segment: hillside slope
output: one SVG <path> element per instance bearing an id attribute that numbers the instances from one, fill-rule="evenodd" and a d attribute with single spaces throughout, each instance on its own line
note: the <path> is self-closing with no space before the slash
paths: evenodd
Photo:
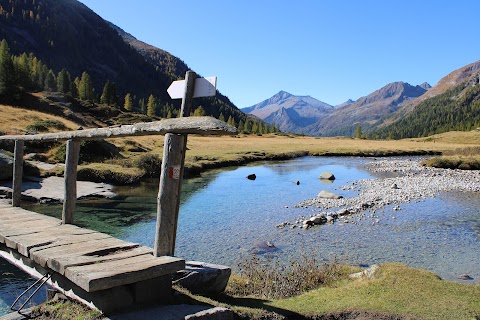
<path id="1" fill-rule="evenodd" d="M 364 132 L 368 132 L 369 128 L 386 115 L 394 113 L 406 103 L 412 99 L 420 96 L 427 91 L 420 86 L 413 86 L 407 83 L 401 82 L 393 82 L 375 91 L 367 96 L 359 98 L 358 100 L 342 108 L 336 109 L 318 122 L 306 128 L 305 133 L 312 135 L 317 135 L 330 136 L 341 135 L 352 136 L 357 125 L 361 126 Z"/>
<path id="2" fill-rule="evenodd" d="M 188 67 L 180 60 L 165 52 L 156 59 L 148 59 L 137 50 L 139 46 L 127 43 L 106 21 L 77 0 L 24 0 L 20 1 L 0 1 L 0 39 L 6 39 L 13 54 L 32 53 L 46 64 L 57 74 L 62 68 L 66 68 L 74 78 L 80 76 L 85 71 L 91 76 L 96 97 L 100 96 L 104 85 L 108 80 L 115 83 L 120 101 L 128 92 L 135 98 L 135 103 L 140 99 L 146 99 L 152 94 L 163 104 L 173 104 L 178 108 L 180 101 L 171 100 L 166 91 L 171 82 L 183 76 Z M 207 115 L 211 111 L 223 108 L 224 116 L 234 115 L 237 121 L 244 116 L 226 97 L 209 98 L 198 101 L 207 111 Z M 153 51 L 146 44 L 149 53 Z M 162 51 L 155 48 L 155 54 Z M 163 59 L 164 63 L 159 62 Z"/>
<path id="3" fill-rule="evenodd" d="M 146 61 L 153 65 L 157 70 L 176 80 L 184 78 L 187 71 L 190 70 L 184 61 L 166 51 L 153 46 L 141 41 L 117 26 L 109 22 L 110 27 L 114 29 L 122 38 L 125 42 L 133 48 L 146 59 Z M 193 109 L 201 105 L 205 110 L 207 114 L 218 118 L 222 113 L 226 120 L 230 115 L 234 118 L 236 123 L 241 121 L 245 122 L 247 118 L 245 114 L 241 111 L 225 96 L 217 90 L 216 98 L 205 98 L 195 99 L 193 102 Z"/>
<path id="4" fill-rule="evenodd" d="M 480 69 L 478 73 L 473 75 L 459 84 L 434 97 L 425 99 L 419 104 L 407 115 L 398 121 L 385 127 L 373 132 L 372 136 L 378 138 L 390 138 L 397 139 L 417 137 L 424 137 L 450 131 L 469 131 L 480 127 Z"/>

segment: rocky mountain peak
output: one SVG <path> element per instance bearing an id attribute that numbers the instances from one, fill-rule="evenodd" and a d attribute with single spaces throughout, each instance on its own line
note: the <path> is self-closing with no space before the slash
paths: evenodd
<path id="1" fill-rule="evenodd" d="M 426 90 L 428 90 L 433 87 L 429 84 L 430 83 L 425 82 L 421 84 L 420 87 Z"/>

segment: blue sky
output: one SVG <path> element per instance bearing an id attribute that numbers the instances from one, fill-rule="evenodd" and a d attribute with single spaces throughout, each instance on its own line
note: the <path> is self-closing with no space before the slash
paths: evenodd
<path id="1" fill-rule="evenodd" d="M 480 24 L 478 19 L 480 1 L 476 0 L 362 0 L 302 0 L 292 1 L 270 0 L 142 0 L 134 1 L 102 0 L 80 0 L 103 18 L 117 25 L 140 40 L 167 51 L 183 60 L 190 68 L 203 76 L 218 76 L 217 88 L 240 108 L 251 106 L 270 97 L 282 89 L 296 95 L 308 95 L 333 105 L 364 96 L 393 81 L 403 81 L 415 85 L 428 81 L 432 86 L 450 72 L 480 59 Z"/>

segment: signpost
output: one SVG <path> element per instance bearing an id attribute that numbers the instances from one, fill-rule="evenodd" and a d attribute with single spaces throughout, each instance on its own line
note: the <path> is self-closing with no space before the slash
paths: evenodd
<path id="1" fill-rule="evenodd" d="M 195 79 L 193 98 L 215 96 L 216 92 L 216 85 L 217 77 L 207 77 L 205 78 L 199 78 Z M 172 99 L 178 99 L 183 97 L 185 89 L 186 80 L 179 80 L 172 83 L 167 90 L 168 93 Z"/>
<path id="2" fill-rule="evenodd" d="M 165 135 L 163 156 L 158 196 L 157 199 L 157 212 L 156 233 L 154 247 L 154 255 L 158 257 L 167 255 L 172 257 L 174 254 L 180 199 L 181 186 L 184 170 L 184 164 L 187 141 L 187 134 L 173 134 L 169 133 Z M 192 106 L 192 99 L 198 97 L 215 96 L 216 92 L 216 77 L 202 78 L 196 78 L 196 74 L 192 71 L 187 71 L 185 80 L 174 81 L 167 90 L 168 93 L 172 99 L 182 98 L 182 103 L 179 117 L 189 117 Z"/>

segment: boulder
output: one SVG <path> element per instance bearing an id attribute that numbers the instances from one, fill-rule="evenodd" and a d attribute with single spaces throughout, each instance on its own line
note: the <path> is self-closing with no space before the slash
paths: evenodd
<path id="1" fill-rule="evenodd" d="M 13 157 L 10 156 L 0 151 L 0 180 L 4 180 L 11 179 L 13 174 L 13 165 L 14 161 Z"/>
<path id="2" fill-rule="evenodd" d="M 332 173 L 328 172 L 323 172 L 320 176 L 319 178 L 323 180 L 335 180 L 335 176 Z"/>
<path id="3" fill-rule="evenodd" d="M 223 292 L 227 285 L 231 272 L 231 268 L 226 266 L 212 264 L 194 261 L 188 261 L 184 270 L 179 271 L 174 275 L 173 282 L 187 289 L 193 293 L 201 293 L 214 294 Z"/>
<path id="4" fill-rule="evenodd" d="M 318 216 L 315 216 L 309 219 L 314 224 L 318 225 L 319 224 L 325 223 L 326 222 L 326 218 L 320 215 L 316 215 Z"/>
<path id="5" fill-rule="evenodd" d="M 250 180 L 256 180 L 256 175 L 254 174 L 249 174 L 246 178 Z"/>
<path id="6" fill-rule="evenodd" d="M 344 197 L 342 196 L 329 191 L 323 190 L 318 194 L 317 198 L 326 199 L 340 199 Z"/>

